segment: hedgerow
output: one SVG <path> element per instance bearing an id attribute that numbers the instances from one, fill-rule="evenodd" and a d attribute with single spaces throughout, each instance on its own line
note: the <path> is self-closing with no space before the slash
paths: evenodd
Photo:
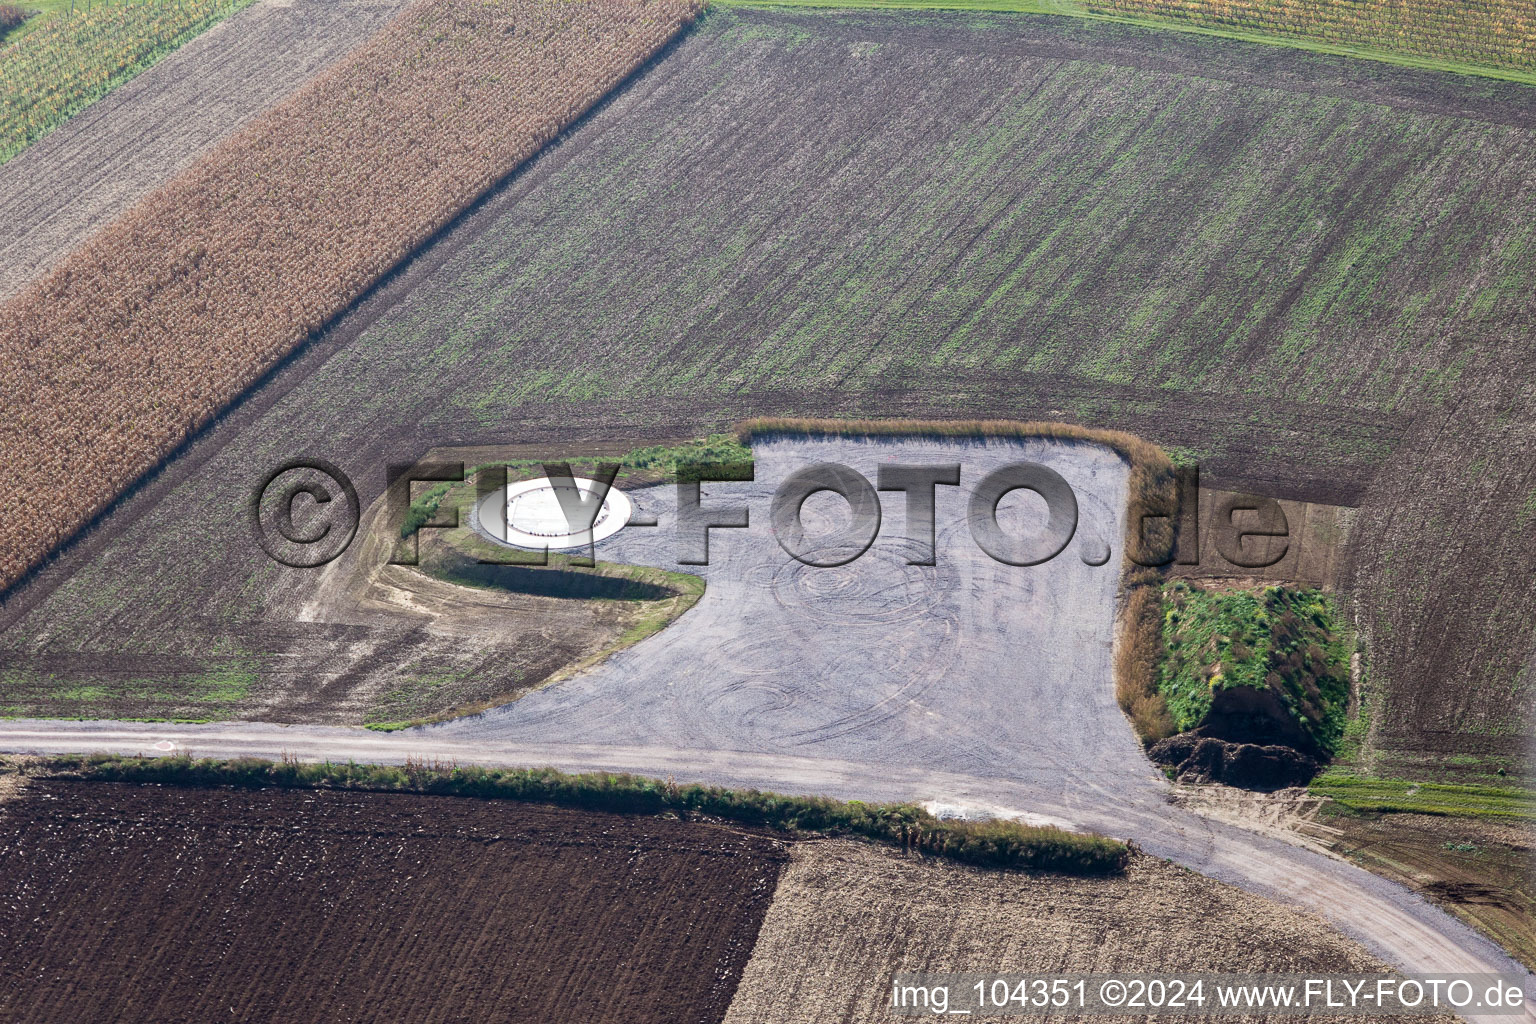
<path id="1" fill-rule="evenodd" d="M 1082 875 L 1106 875 L 1123 871 L 1130 855 L 1126 845 L 1113 839 L 1003 820 L 980 821 L 942 820 L 914 803 L 877 804 L 692 784 L 614 773 L 567 774 L 551 769 L 512 769 L 460 766 L 311 763 L 254 759 L 196 760 L 186 757 L 145 758 L 94 755 L 55 758 L 44 767 L 44 774 L 77 776 L 106 781 L 202 786 L 268 787 L 313 787 L 373 791 L 400 791 L 452 796 L 536 802 L 630 814 L 686 813 L 786 831 L 859 836 L 977 866 L 1048 871 Z"/>

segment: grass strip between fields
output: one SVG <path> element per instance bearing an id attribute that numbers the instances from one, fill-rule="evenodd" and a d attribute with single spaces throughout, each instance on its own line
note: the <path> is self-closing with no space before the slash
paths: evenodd
<path id="1" fill-rule="evenodd" d="M 184 756 L 155 758 L 91 755 L 50 759 L 42 764 L 43 775 L 119 782 L 203 786 L 321 788 L 414 793 L 534 802 L 629 814 L 683 813 L 786 831 L 869 838 L 910 851 L 983 867 L 1034 870 L 1093 876 L 1123 872 L 1129 857 L 1129 847 L 1115 839 L 1004 820 L 970 821 L 939 819 L 915 803 L 876 804 L 673 782 L 625 774 L 569 774 L 550 769 L 504 769 L 475 766 L 395 765 L 277 762 L 256 759 L 196 760 Z"/>
<path id="2" fill-rule="evenodd" d="M 1111 14 L 1085 9 L 1065 0 L 711 0 L 711 4 L 726 7 L 877 9 L 901 11 L 949 11 L 1045 14 L 1120 24 L 1161 31 L 1172 31 L 1293 49 L 1330 56 L 1369 60 L 1412 69 L 1476 76 L 1536 86 L 1536 73 L 1512 68 L 1435 58 L 1359 44 L 1332 43 L 1319 39 L 1269 33 L 1233 27 L 1215 27 L 1172 19 Z"/>
<path id="3" fill-rule="evenodd" d="M 1536 793 L 1516 788 L 1426 783 L 1398 779 L 1362 777 L 1335 770 L 1321 776 L 1310 785 L 1311 793 L 1329 798 L 1339 805 L 1354 811 L 1381 813 L 1406 813 L 1510 819 L 1536 820 Z"/>

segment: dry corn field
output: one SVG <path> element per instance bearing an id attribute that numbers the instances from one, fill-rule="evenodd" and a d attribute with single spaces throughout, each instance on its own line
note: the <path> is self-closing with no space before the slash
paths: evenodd
<path id="1" fill-rule="evenodd" d="M 1530 70 L 1536 67 L 1536 6 L 1528 0 L 1085 0 L 1085 6 L 1098 12 L 1173 19 L 1218 28 L 1230 28 L 1309 39 L 1335 45 L 1369 47 L 1435 60 Z"/>
<path id="2" fill-rule="evenodd" d="M 35 510 L 34 516 L 9 516 L 0 530 L 0 588 L 13 583 L 301 342 L 666 44 L 700 9 L 694 0 L 427 0 L 412 7 L 358 50 L 149 197 L 0 309 L 0 357 L 4 367 L 0 505 Z"/>

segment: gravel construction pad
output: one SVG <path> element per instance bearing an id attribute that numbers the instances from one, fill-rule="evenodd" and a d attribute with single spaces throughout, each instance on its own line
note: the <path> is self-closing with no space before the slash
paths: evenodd
<path id="1" fill-rule="evenodd" d="M 479 716 L 430 728 L 444 737 L 671 743 L 705 749 L 791 753 L 1018 778 L 1077 773 L 1140 779 L 1152 773 L 1113 697 L 1111 657 L 1119 558 L 1091 567 L 1083 558 L 1102 558 L 1106 537 L 1118 548 L 1128 466 L 1114 453 L 1101 447 L 1036 440 L 949 441 L 785 438 L 754 443 L 755 482 L 704 484 L 704 508 L 744 504 L 751 510 L 749 528 L 712 530 L 708 566 L 679 565 L 674 487 L 635 491 L 636 516 L 656 515 L 659 527 L 629 527 L 597 547 L 599 559 L 699 572 L 708 584 L 700 603 L 660 636 L 615 656 L 598 669 Z M 868 552 L 846 565 L 822 569 L 797 562 L 775 541 L 768 515 L 773 493 L 790 473 L 822 462 L 844 463 L 874 482 L 881 463 L 961 464 L 961 485 L 937 488 L 935 566 L 910 565 L 903 494 L 885 492 L 880 533 Z M 1060 556 L 1037 566 L 1005 566 L 978 548 L 966 517 L 971 489 L 992 469 L 1022 461 L 1036 461 L 1060 473 L 1074 489 L 1079 509 L 1077 532 Z M 1025 537 L 1039 532 L 1044 503 L 1019 490 L 1000 504 L 999 519 Z M 847 503 L 827 493 L 805 502 L 807 533 L 836 528 L 831 516 L 847 517 Z"/>

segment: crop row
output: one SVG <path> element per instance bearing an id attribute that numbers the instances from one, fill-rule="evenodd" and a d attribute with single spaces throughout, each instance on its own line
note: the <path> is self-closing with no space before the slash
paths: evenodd
<path id="1" fill-rule="evenodd" d="M 0 309 L 0 392 L 7 415 L 0 423 L 0 507 L 35 510 L 0 522 L 0 587 L 11 585 L 287 354 L 362 294 L 369 286 L 586 110 L 677 33 L 699 10 L 695 0 L 423 0 L 343 60 L 132 209 Z"/>
<path id="2" fill-rule="evenodd" d="M 46 15 L 22 36 L 0 50 L 0 162 L 10 158 L 80 109 L 190 38 L 252 2 L 248 0 L 125 0 Z"/>
<path id="3" fill-rule="evenodd" d="M 1230 28 L 1309 39 L 1337 45 L 1377 48 L 1424 58 L 1523 69 L 1536 68 L 1536 7 L 1526 0 L 1085 0 L 1086 7 L 1104 13 L 1174 19 L 1216 28 Z"/>

